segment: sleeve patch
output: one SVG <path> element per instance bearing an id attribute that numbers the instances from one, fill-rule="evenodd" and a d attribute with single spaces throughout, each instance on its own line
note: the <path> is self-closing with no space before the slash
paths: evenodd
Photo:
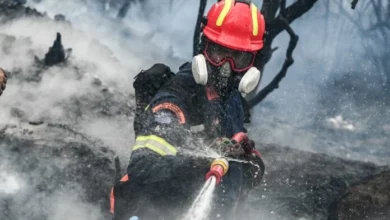
<path id="1" fill-rule="evenodd" d="M 179 120 L 180 124 L 185 124 L 186 121 L 185 116 L 183 112 L 177 105 L 170 103 L 162 103 L 152 108 L 153 113 L 164 109 L 169 110 L 175 113 L 176 116 Z"/>

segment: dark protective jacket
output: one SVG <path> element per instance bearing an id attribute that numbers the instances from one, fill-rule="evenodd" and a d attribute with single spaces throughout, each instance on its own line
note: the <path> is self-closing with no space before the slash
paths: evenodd
<path id="1" fill-rule="evenodd" d="M 154 119 L 152 114 L 162 110 L 168 110 L 173 112 L 179 120 L 180 125 L 184 129 L 189 129 L 194 126 L 204 125 L 204 132 L 209 138 L 222 137 L 231 137 L 236 133 L 245 131 L 244 124 L 244 112 L 241 101 L 241 95 L 237 90 L 233 90 L 230 95 L 223 100 L 219 99 L 214 91 L 196 83 L 193 77 L 191 69 L 191 63 L 185 63 L 180 68 L 179 72 L 161 88 L 151 101 L 149 106 L 142 119 L 143 125 L 141 131 L 135 131 L 139 134 L 148 134 L 155 133 L 154 128 Z M 180 145 L 180 137 L 175 137 L 179 140 L 171 140 L 173 144 Z M 181 132 L 175 131 L 171 131 L 170 135 Z"/>
<path id="2" fill-rule="evenodd" d="M 167 219 L 173 219 L 177 217 L 177 213 L 183 213 L 188 208 L 205 181 L 205 177 L 213 158 L 205 154 L 204 149 L 190 129 L 201 124 L 205 129 L 200 136 L 208 140 L 213 140 L 218 137 L 226 137 L 231 138 L 235 133 L 245 132 L 244 123 L 244 113 L 241 101 L 241 94 L 235 89 L 228 97 L 220 98 L 212 89 L 196 84 L 192 75 L 190 62 L 182 66 L 177 74 L 163 86 L 150 102 L 141 118 L 143 123 L 136 131 L 136 141 L 127 171 L 128 180 L 117 183 L 112 193 L 116 203 L 110 205 L 116 219 L 121 220 L 123 215 L 127 218 L 132 215 L 136 215 L 149 219 L 159 219 L 155 216 L 163 216 Z M 230 212 L 248 189 L 259 183 L 264 169 L 261 159 L 252 161 L 262 163 L 256 166 L 245 163 L 230 162 L 230 171 L 223 177 L 221 185 L 217 189 L 216 204 L 213 212 L 222 215 Z"/>

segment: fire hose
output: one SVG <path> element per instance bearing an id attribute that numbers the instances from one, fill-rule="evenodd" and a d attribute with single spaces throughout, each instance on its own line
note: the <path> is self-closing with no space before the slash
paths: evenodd
<path id="1" fill-rule="evenodd" d="M 229 167 L 229 163 L 227 159 L 222 157 L 223 158 L 218 158 L 213 161 L 210 167 L 210 169 L 208 173 L 206 175 L 206 182 L 210 177 L 214 176 L 216 179 L 216 184 L 219 184 L 222 178 L 228 171 Z M 238 143 L 247 142 L 249 139 L 246 133 L 242 132 L 238 132 L 240 133 L 236 133 L 232 138 L 234 140 Z"/>

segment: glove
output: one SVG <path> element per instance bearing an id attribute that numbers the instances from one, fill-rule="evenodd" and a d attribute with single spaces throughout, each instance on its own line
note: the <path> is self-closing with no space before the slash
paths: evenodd
<path id="1" fill-rule="evenodd" d="M 6 87 L 7 79 L 7 74 L 4 70 L 0 68 L 0 94 L 1 96 Z"/>
<path id="2" fill-rule="evenodd" d="M 247 134 L 243 132 L 239 132 L 235 134 L 234 134 L 232 138 L 235 142 L 240 143 L 240 144 L 245 152 L 246 155 L 251 155 L 253 151 L 254 149 L 255 151 L 255 142 L 252 140 L 250 140 Z"/>
<path id="3" fill-rule="evenodd" d="M 212 145 L 212 148 L 216 149 L 218 152 L 219 153 L 227 157 L 238 158 L 239 158 L 245 155 L 246 153 L 242 145 L 233 139 L 225 138 L 217 138 Z"/>
<path id="4" fill-rule="evenodd" d="M 255 149 L 255 143 L 254 141 L 249 139 L 246 133 L 242 132 L 240 132 L 235 134 L 232 138 L 233 139 L 240 143 L 245 152 L 245 160 L 249 161 L 247 172 L 244 176 L 248 176 L 252 181 L 247 181 L 248 187 L 252 188 L 261 183 L 262 178 L 264 174 L 265 167 L 263 162 L 261 156 L 260 152 Z"/>

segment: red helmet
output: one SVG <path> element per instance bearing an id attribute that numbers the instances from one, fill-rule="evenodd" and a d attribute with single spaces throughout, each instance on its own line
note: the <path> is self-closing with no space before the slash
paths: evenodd
<path id="1" fill-rule="evenodd" d="M 223 0 L 215 3 L 209 11 L 207 17 L 207 23 L 203 31 L 204 35 L 213 42 L 231 49 L 243 51 L 248 51 L 252 52 L 257 51 L 263 48 L 263 37 L 265 30 L 265 24 L 264 17 L 253 3 L 248 4 L 237 0 Z"/>

